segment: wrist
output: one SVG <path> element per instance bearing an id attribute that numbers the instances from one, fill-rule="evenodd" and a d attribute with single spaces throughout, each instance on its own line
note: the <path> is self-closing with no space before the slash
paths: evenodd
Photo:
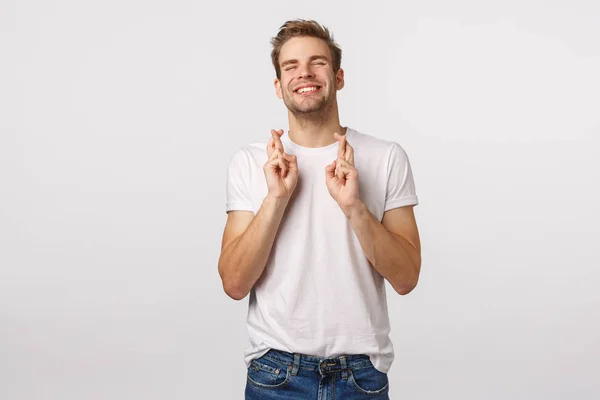
<path id="1" fill-rule="evenodd" d="M 285 196 L 275 196 L 269 193 L 268 193 L 263 202 L 272 205 L 276 207 L 281 207 L 285 208 L 287 205 L 289 201 L 289 197 Z"/>
<path id="2" fill-rule="evenodd" d="M 353 219 L 360 218 L 364 213 L 368 211 L 367 207 L 366 206 L 363 202 L 359 200 L 357 203 L 352 206 L 346 207 L 342 207 L 342 210 L 347 219 L 351 220 Z"/>

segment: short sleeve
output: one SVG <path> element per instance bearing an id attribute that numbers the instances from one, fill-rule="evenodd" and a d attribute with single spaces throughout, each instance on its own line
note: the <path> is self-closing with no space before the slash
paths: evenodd
<path id="1" fill-rule="evenodd" d="M 226 189 L 226 212 L 236 210 L 253 211 L 250 189 L 249 172 L 250 165 L 248 155 L 244 149 L 240 149 L 234 154 L 229 163 L 227 174 Z"/>
<path id="2" fill-rule="evenodd" d="M 386 197 L 384 211 L 409 205 L 417 205 L 418 202 L 412 170 L 408 156 L 404 149 L 398 144 L 394 142 L 390 155 L 387 174 L 388 178 L 387 182 Z"/>

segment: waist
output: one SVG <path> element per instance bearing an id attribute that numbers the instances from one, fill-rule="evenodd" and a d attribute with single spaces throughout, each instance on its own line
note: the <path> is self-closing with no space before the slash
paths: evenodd
<path id="1" fill-rule="evenodd" d="M 369 355 L 363 354 L 354 354 L 342 355 L 334 357 L 321 357 L 298 353 L 292 353 L 275 349 L 270 349 L 263 357 L 275 362 L 283 363 L 296 369 L 300 369 L 313 371 L 321 373 L 330 373 L 349 369 L 354 370 L 372 366 Z"/>

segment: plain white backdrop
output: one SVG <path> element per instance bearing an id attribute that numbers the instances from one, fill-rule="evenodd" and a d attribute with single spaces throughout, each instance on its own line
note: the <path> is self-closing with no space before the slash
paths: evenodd
<path id="1" fill-rule="evenodd" d="M 598 186 L 600 179 L 600 4 L 596 1 L 495 1 L 348 2 L 293 1 L 233 2 L 109 0 L 103 2 L 3 0 L 0 4 L 0 398 L 8 400 L 242 399 L 245 382 L 243 351 L 248 344 L 245 324 L 247 299 L 237 302 L 224 295 L 217 269 L 225 212 L 225 176 L 230 157 L 242 145 L 268 139 L 270 129 L 287 128 L 287 109 L 274 93 L 269 40 L 288 18 L 314 18 L 330 28 L 343 50 L 346 86 L 339 94 L 341 124 L 402 144 L 410 157 L 420 203 L 415 209 L 423 247 L 422 275 L 417 289 L 407 296 L 398 296 L 387 286 L 396 359 L 389 373 L 392 399 L 597 399 L 600 395 L 600 258 L 598 250 L 600 220 Z"/>

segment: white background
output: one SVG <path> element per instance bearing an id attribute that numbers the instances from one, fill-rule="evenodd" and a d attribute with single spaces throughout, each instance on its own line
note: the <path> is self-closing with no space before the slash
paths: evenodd
<path id="1" fill-rule="evenodd" d="M 600 394 L 600 296 L 599 217 L 600 51 L 600 4 L 596 1 L 520 1 L 320 2 L 232 2 L 109 0 L 99 2 L 2 0 L 0 11 L 0 398 L 8 400 L 35 399 L 242 399 L 246 379 L 242 353 L 248 344 L 245 321 L 248 298 L 236 303 L 223 293 L 217 267 L 225 215 L 225 175 L 230 156 L 241 146 L 268 138 L 270 128 L 287 128 L 287 109 L 274 93 L 269 41 L 286 19 L 315 18 L 330 28 L 342 48 L 347 85 L 339 94 L 341 122 L 363 132 L 399 142 L 410 156 L 420 203 L 415 209 L 423 247 L 422 275 L 417 289 L 407 297 L 388 292 L 396 359 L 389 373 L 392 399 L 597 399 Z"/>

